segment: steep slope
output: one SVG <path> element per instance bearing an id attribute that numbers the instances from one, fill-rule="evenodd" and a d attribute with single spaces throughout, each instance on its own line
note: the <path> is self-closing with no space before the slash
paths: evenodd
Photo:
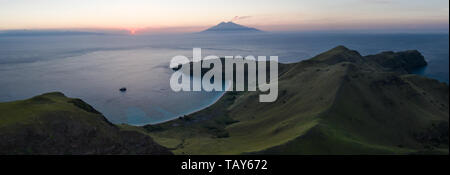
<path id="1" fill-rule="evenodd" d="M 395 53 L 386 52 L 379 55 L 364 57 L 355 51 L 340 46 L 308 60 L 288 65 L 280 64 L 279 93 L 277 101 L 270 103 L 258 103 L 259 92 L 227 92 L 217 103 L 206 109 L 180 119 L 157 125 L 148 125 L 144 127 L 161 144 L 174 149 L 174 153 L 181 154 L 243 154 L 247 153 L 280 154 L 407 154 L 423 152 L 432 153 L 448 153 L 448 85 L 426 78 L 404 73 L 422 57 L 411 51 Z M 397 59 L 401 59 L 400 64 L 390 67 L 383 64 L 387 59 L 397 63 Z"/>
<path id="2" fill-rule="evenodd" d="M 0 103 L 0 154 L 171 154 L 171 152 L 156 143 L 147 135 L 136 131 L 128 130 L 122 130 L 117 126 L 108 122 L 103 115 L 86 103 L 79 99 L 66 98 L 62 93 L 55 92 L 41 95 L 25 100 L 12 102 Z"/>
<path id="3" fill-rule="evenodd" d="M 345 78 L 336 96 L 333 106 L 320 116 L 320 124 L 305 134 L 286 144 L 263 151 L 263 153 L 282 154 L 377 154 L 414 153 L 424 152 L 431 153 L 448 153 L 448 86 L 436 81 L 414 75 L 378 74 L 370 73 L 352 69 Z"/>

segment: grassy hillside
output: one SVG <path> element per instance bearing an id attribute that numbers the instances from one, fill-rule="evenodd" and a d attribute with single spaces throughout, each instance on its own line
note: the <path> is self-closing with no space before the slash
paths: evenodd
<path id="1" fill-rule="evenodd" d="M 447 84 L 416 75 L 408 74 L 414 68 L 426 65 L 423 57 L 418 51 L 392 52 L 384 52 L 376 55 L 362 56 L 357 52 L 340 46 L 305 61 L 289 64 L 279 64 L 279 86 L 278 99 L 272 103 L 259 103 L 259 92 L 227 92 L 218 102 L 203 110 L 165 123 L 140 127 L 110 124 L 104 116 L 82 100 L 65 97 L 62 93 L 48 93 L 25 100 L 0 103 L 0 154 L 171 154 L 170 150 L 176 154 L 448 154 L 449 144 L 449 88 Z"/>
<path id="2" fill-rule="evenodd" d="M 308 60 L 286 65 L 280 64 L 279 93 L 277 101 L 270 103 L 258 103 L 259 92 L 228 92 L 215 104 L 199 112 L 163 124 L 143 126 L 158 143 L 170 148 L 177 154 L 404 154 L 427 153 L 448 154 L 448 111 L 449 90 L 448 85 L 434 80 L 406 73 L 413 68 L 424 65 L 423 56 L 416 51 L 398 52 L 400 53 L 389 52 L 363 57 L 357 52 L 340 46 Z"/>
<path id="3" fill-rule="evenodd" d="M 0 154 L 172 154 L 167 149 L 155 143 L 148 135 L 135 131 L 121 129 L 117 126 L 108 122 L 103 115 L 86 103 L 79 99 L 66 98 L 62 93 L 55 92 L 41 95 L 25 100 L 4 103 L 0 103 Z"/>

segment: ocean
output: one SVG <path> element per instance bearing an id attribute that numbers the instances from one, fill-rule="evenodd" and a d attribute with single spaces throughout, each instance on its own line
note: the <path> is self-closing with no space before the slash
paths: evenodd
<path id="1" fill-rule="evenodd" d="M 90 104 L 105 115 L 110 122 L 117 123 L 124 123 L 134 125 L 154 124 L 170 120 L 202 109 L 213 103 L 221 97 L 222 92 L 174 92 L 170 89 L 169 80 L 173 71 L 169 68 L 169 62 L 175 55 L 184 55 L 192 58 L 192 48 L 202 48 L 202 56 L 212 55 L 223 56 L 233 55 L 278 56 L 280 62 L 291 63 L 310 58 L 318 54 L 339 45 L 343 45 L 359 52 L 363 55 L 374 54 L 384 51 L 418 50 L 424 55 L 429 65 L 415 73 L 436 79 L 443 82 L 449 83 L 449 34 L 335 34 L 313 33 L 261 33 L 259 34 L 233 35 L 200 34 L 168 35 L 78 35 L 56 36 L 0 36 L 0 102 L 24 99 L 47 92 L 58 91 L 62 92 L 69 97 L 80 98 Z M 127 92 L 119 92 L 120 87 L 127 87 Z"/>

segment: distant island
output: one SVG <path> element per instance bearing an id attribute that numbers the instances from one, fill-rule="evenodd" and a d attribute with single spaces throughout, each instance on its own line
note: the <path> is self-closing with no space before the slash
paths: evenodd
<path id="1" fill-rule="evenodd" d="M 202 33 L 223 33 L 240 32 L 262 32 L 262 31 L 255 28 L 248 27 L 238 24 L 234 23 L 230 21 L 231 22 L 222 22 L 201 32 Z"/>
<path id="2" fill-rule="evenodd" d="M 0 154 L 187 154 L 382 154 L 448 154 L 449 142 L 449 85 L 436 80 L 409 73 L 414 69 L 427 65 L 421 53 L 415 50 L 399 52 L 384 52 L 379 54 L 364 56 L 343 46 L 339 46 L 310 59 L 295 63 L 285 64 L 279 63 L 279 95 L 277 101 L 270 103 L 258 103 L 258 92 L 226 92 L 224 96 L 211 106 L 195 113 L 164 123 L 139 127 L 126 125 L 118 125 L 108 122 L 102 114 L 80 99 L 69 98 L 58 92 L 40 95 L 26 100 L 0 103 Z"/>
<path id="3" fill-rule="evenodd" d="M 64 36 L 83 35 L 106 35 L 106 33 L 94 32 L 77 31 L 63 30 L 6 30 L 4 31 L 0 31 L 0 37 L 3 36 Z"/>

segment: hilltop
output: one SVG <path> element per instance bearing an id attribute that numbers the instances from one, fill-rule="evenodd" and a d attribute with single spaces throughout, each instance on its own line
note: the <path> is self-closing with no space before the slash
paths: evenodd
<path id="1" fill-rule="evenodd" d="M 107 121 L 105 117 L 88 104 L 79 99 L 67 98 L 63 93 L 56 92 L 41 95 L 25 100 L 16 101 L 12 102 L 0 103 L 0 154 L 172 154 L 169 150 L 154 142 L 151 137 L 138 131 L 122 128 Z"/>
<path id="2" fill-rule="evenodd" d="M 424 58 L 418 51 L 392 52 L 384 52 L 376 55 L 364 56 L 343 46 L 339 46 L 305 61 L 289 64 L 279 64 L 279 95 L 277 101 L 270 103 L 259 103 L 258 98 L 259 92 L 228 92 L 215 104 L 201 111 L 161 124 L 144 126 L 148 133 L 159 143 L 172 149 L 175 154 L 448 154 L 449 88 L 447 84 L 428 78 L 408 73 L 411 69 L 426 65 Z"/>

